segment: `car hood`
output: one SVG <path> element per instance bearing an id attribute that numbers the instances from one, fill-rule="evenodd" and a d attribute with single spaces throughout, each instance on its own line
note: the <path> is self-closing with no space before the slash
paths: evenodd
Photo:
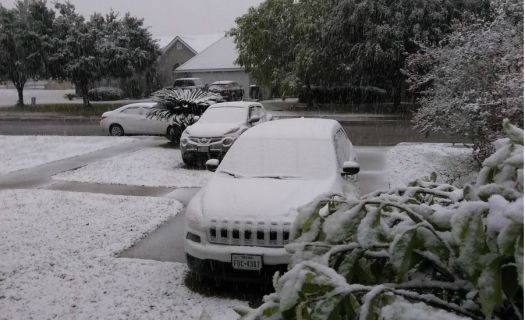
<path id="1" fill-rule="evenodd" d="M 244 123 L 221 123 L 211 124 L 207 123 L 205 124 L 201 124 L 197 122 L 186 129 L 186 131 L 190 136 L 197 137 L 211 137 L 222 136 L 226 134 L 226 132 L 231 131 L 232 129 L 241 127 Z"/>
<path id="2" fill-rule="evenodd" d="M 320 180 L 287 179 L 249 178 L 233 178 L 217 172 L 200 194 L 203 218 L 208 221 L 213 219 L 228 220 L 236 219 L 244 220 L 293 222 L 295 218 L 294 209 L 309 203 L 320 195 L 334 193 L 341 193 L 332 179 Z"/>

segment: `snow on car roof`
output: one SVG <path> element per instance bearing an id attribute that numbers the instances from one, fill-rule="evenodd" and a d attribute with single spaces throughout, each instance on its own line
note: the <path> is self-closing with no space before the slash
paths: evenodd
<path id="1" fill-rule="evenodd" d="M 234 81 L 224 80 L 222 81 L 216 81 L 211 84 L 214 85 L 229 84 L 234 83 Z"/>
<path id="2" fill-rule="evenodd" d="M 232 107 L 239 107 L 246 108 L 252 106 L 263 106 L 259 103 L 254 102 L 238 101 L 233 101 L 231 102 L 224 102 L 215 104 L 209 107 L 210 108 Z"/>
<path id="3" fill-rule="evenodd" d="M 122 108 L 127 107 L 139 106 L 149 108 L 151 108 L 158 104 L 155 102 L 138 102 L 140 103 L 136 103 L 128 104 L 122 107 Z"/>
<path id="4" fill-rule="evenodd" d="M 341 126 L 337 120 L 313 118 L 295 118 L 293 119 L 284 119 L 265 122 L 253 127 L 245 132 L 239 139 L 295 139 L 304 140 L 308 139 L 327 140 L 333 140 L 333 135 Z"/>

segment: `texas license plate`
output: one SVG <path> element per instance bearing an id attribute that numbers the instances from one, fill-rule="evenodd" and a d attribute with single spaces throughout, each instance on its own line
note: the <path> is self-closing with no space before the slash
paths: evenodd
<path id="1" fill-rule="evenodd" d="M 236 254 L 232 254 L 231 256 L 231 260 L 232 266 L 234 269 L 243 270 L 254 270 L 259 271 L 262 267 L 262 256 L 256 255 Z"/>
<path id="2" fill-rule="evenodd" d="M 199 146 L 198 149 L 199 152 L 205 152 L 207 153 L 209 148 L 208 146 Z"/>

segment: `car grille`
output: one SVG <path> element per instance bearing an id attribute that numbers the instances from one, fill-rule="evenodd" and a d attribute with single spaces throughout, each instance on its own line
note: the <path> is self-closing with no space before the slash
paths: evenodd
<path id="1" fill-rule="evenodd" d="M 220 142 L 222 139 L 222 137 L 189 137 L 189 140 L 194 143 L 201 144 L 207 144 Z"/>
<path id="2" fill-rule="evenodd" d="M 208 242 L 215 244 L 250 246 L 273 247 L 282 247 L 288 243 L 290 239 L 291 222 L 265 222 L 243 221 L 234 220 L 234 221 L 211 219 L 207 232 Z"/>

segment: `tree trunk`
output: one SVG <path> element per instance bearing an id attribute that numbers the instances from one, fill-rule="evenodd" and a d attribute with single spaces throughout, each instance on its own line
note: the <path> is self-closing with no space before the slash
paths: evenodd
<path id="1" fill-rule="evenodd" d="M 80 91 L 83 101 L 83 105 L 84 107 L 88 107 L 91 106 L 88 95 L 89 87 L 88 83 L 84 82 L 79 82 L 81 83 L 78 83 Z"/>
<path id="2" fill-rule="evenodd" d="M 18 93 L 18 98 L 17 105 L 20 106 L 24 106 L 24 100 L 23 91 L 24 85 L 20 86 L 19 85 L 15 85 L 16 88 Z"/>

